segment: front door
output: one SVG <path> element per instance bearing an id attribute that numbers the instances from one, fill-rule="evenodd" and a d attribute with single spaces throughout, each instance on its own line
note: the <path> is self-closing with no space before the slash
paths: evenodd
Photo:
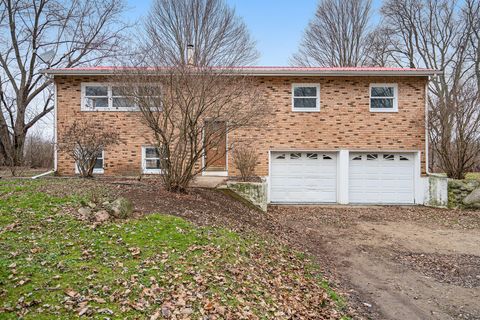
<path id="1" fill-rule="evenodd" d="M 223 121 L 210 121 L 205 127 L 205 157 L 206 171 L 226 171 L 226 165 L 227 163 L 226 158 L 226 154 L 227 144 L 226 146 L 227 130 L 226 123 Z"/>

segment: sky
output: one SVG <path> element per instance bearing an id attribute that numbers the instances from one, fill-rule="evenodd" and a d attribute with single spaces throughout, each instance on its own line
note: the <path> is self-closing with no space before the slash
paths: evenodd
<path id="1" fill-rule="evenodd" d="M 289 59 L 296 51 L 301 40 L 305 28 L 313 17 L 317 6 L 318 0 L 226 0 L 235 10 L 238 15 L 243 18 L 252 36 L 257 42 L 257 48 L 260 52 L 261 56 L 257 64 L 265 66 L 284 66 L 289 65 Z M 150 7 L 151 0 L 127 0 L 127 8 L 126 17 L 132 21 L 136 20 L 141 21 L 143 16 L 147 13 Z M 376 12 L 380 4 L 381 0 L 373 0 L 372 6 L 373 10 L 372 21 L 375 22 L 377 16 Z"/>

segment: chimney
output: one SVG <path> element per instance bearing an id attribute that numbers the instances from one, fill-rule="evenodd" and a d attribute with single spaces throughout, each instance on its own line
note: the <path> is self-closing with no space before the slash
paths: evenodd
<path id="1" fill-rule="evenodd" d="M 194 64 L 194 46 L 192 44 L 188 44 L 187 47 L 187 65 L 189 66 L 193 66 Z"/>

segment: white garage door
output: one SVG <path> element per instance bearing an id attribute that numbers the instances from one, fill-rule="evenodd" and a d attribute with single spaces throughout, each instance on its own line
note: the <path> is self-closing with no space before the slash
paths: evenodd
<path id="1" fill-rule="evenodd" d="M 270 197 L 271 202 L 296 203 L 319 203 L 336 202 L 336 172 L 337 162 L 335 153 L 309 152 L 276 152 L 271 154 Z"/>
<path id="2" fill-rule="evenodd" d="M 372 203 L 395 204 L 410 204 L 414 203 L 414 154 L 408 153 L 350 153 L 349 174 L 349 203 Z"/>

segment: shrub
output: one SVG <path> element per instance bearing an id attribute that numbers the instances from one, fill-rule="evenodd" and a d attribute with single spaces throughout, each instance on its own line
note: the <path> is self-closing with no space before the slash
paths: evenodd
<path id="1" fill-rule="evenodd" d="M 234 149 L 234 163 L 237 168 L 240 172 L 241 180 L 246 181 L 250 178 L 254 176 L 255 169 L 258 158 L 258 154 L 255 150 L 244 145 L 240 145 Z"/>

